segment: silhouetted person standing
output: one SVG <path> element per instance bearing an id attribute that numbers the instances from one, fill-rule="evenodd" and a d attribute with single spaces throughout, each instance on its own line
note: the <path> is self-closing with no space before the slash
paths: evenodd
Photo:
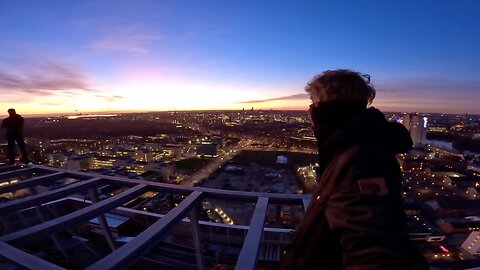
<path id="1" fill-rule="evenodd" d="M 314 133 L 318 143 L 319 159 L 318 185 L 302 221 L 296 229 L 293 242 L 287 249 L 282 259 L 281 268 L 285 270 L 299 269 L 358 270 L 394 270 L 429 269 L 425 259 L 411 247 L 408 236 L 401 189 L 402 174 L 395 155 L 410 150 L 413 143 L 408 131 L 401 124 L 388 122 L 382 112 L 372 107 L 367 108 L 374 98 L 376 92 L 371 84 L 369 76 L 348 70 L 328 70 L 317 76 L 307 85 L 306 90 L 312 101 L 309 111 L 311 116 Z"/>
<path id="2" fill-rule="evenodd" d="M 25 147 L 25 143 L 23 134 L 24 122 L 24 118 L 20 115 L 16 113 L 15 109 L 8 109 L 9 117 L 5 118 L 2 122 L 1 127 L 6 129 L 6 137 L 8 144 L 8 156 L 11 165 L 15 164 L 15 155 L 16 157 L 15 148 L 15 142 L 19 148 L 22 155 L 22 160 L 25 164 L 29 163 L 28 156 Z"/>

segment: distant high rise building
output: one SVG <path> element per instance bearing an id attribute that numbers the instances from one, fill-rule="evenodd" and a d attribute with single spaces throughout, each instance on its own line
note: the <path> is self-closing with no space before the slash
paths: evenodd
<path id="1" fill-rule="evenodd" d="M 411 115 L 410 114 L 406 114 L 403 116 L 403 120 L 402 122 L 405 127 L 410 131 L 410 130 Z"/>
<path id="2" fill-rule="evenodd" d="M 408 130 L 409 131 L 413 141 L 413 146 L 416 148 L 424 146 L 426 143 L 426 136 L 428 124 L 428 118 L 415 114 L 406 114 L 403 118 L 403 124 Z"/>

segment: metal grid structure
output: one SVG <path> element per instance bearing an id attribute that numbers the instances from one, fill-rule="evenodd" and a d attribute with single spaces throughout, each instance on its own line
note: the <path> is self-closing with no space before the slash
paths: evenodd
<path id="1" fill-rule="evenodd" d="M 20 210 L 39 206 L 78 192 L 88 191 L 94 203 L 84 208 L 5 235 L 0 236 L 0 255 L 17 264 L 29 269 L 65 269 L 13 246 L 31 243 L 97 217 L 106 239 L 113 251 L 90 266 L 86 269 L 119 269 L 126 268 L 140 258 L 158 244 L 163 236 L 176 224 L 181 221 L 187 216 L 191 226 L 192 239 L 194 246 L 197 268 L 204 269 L 199 232 L 199 221 L 195 209 L 203 199 L 210 198 L 220 199 L 237 200 L 256 203 L 248 230 L 236 264 L 236 269 L 255 269 L 263 234 L 266 229 L 264 226 L 268 203 L 273 203 L 297 205 L 303 205 L 305 210 L 311 198 L 307 195 L 281 194 L 234 191 L 194 187 L 181 186 L 117 177 L 99 175 L 90 173 L 78 172 L 36 165 L 26 166 L 16 166 L 0 165 L 0 181 L 29 173 L 39 172 L 41 175 L 0 187 L 0 194 L 26 188 L 34 191 L 29 196 L 5 202 L 0 204 L 0 216 Z M 184 200 L 153 224 L 130 241 L 116 249 L 104 215 L 106 212 L 119 207 L 147 191 L 166 192 L 185 196 Z M 32 187 L 38 184 L 64 177 L 76 177 L 79 181 L 59 188 L 37 194 Z M 93 192 L 97 186 L 103 184 L 116 184 L 128 187 L 125 191 L 104 200 L 98 200 L 97 192 Z"/>

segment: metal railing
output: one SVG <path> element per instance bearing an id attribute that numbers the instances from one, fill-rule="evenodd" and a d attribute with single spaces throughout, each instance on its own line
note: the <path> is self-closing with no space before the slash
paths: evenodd
<path id="1" fill-rule="evenodd" d="M 212 189 L 208 188 L 182 186 L 139 180 L 134 180 L 120 177 L 106 176 L 37 165 L 25 166 L 11 166 L 1 165 L 0 170 L 0 181 L 30 173 L 39 172 L 44 174 L 11 184 L 0 187 L 0 194 L 6 193 L 25 188 L 32 189 L 36 185 L 49 181 L 65 177 L 73 177 L 79 179 L 77 182 L 52 190 L 37 194 L 33 192 L 29 196 L 5 202 L 0 204 L 0 216 L 20 210 L 39 206 L 79 192 L 90 192 L 93 203 L 81 209 L 29 227 L 0 236 L 0 255 L 17 264 L 30 269 L 64 269 L 59 266 L 28 253 L 16 247 L 40 240 L 88 221 L 99 216 L 100 225 L 108 242 L 112 248 L 112 252 L 91 265 L 86 269 L 117 269 L 127 268 L 157 245 L 173 226 L 187 217 L 191 226 L 193 246 L 198 270 L 204 268 L 198 217 L 195 210 L 203 199 L 213 199 L 238 200 L 248 202 L 255 202 L 255 206 L 248 230 L 236 264 L 236 269 L 255 269 L 263 234 L 267 228 L 264 227 L 268 203 L 298 205 L 302 205 L 306 209 L 310 200 L 309 195 L 262 193 Z M 148 191 L 164 192 L 186 196 L 181 202 L 130 241 L 117 248 L 112 244 L 111 235 L 103 215 Z M 125 191 L 100 201 L 91 192 L 94 187 L 106 184 L 117 184 L 129 188 Z M 203 226 L 210 222 L 201 222 Z"/>

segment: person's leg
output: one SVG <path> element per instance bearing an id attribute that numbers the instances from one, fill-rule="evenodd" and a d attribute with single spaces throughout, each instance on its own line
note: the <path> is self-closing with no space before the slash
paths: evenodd
<path id="1" fill-rule="evenodd" d="M 8 146 L 8 156 L 10 164 L 13 165 L 15 164 L 15 155 L 16 157 L 15 150 L 15 139 L 13 138 L 7 138 Z"/>
<path id="2" fill-rule="evenodd" d="M 27 153 L 25 147 L 25 142 L 23 137 L 18 137 L 16 140 L 19 148 L 22 155 L 22 159 L 23 163 L 28 164 L 29 162 L 28 154 Z"/>

